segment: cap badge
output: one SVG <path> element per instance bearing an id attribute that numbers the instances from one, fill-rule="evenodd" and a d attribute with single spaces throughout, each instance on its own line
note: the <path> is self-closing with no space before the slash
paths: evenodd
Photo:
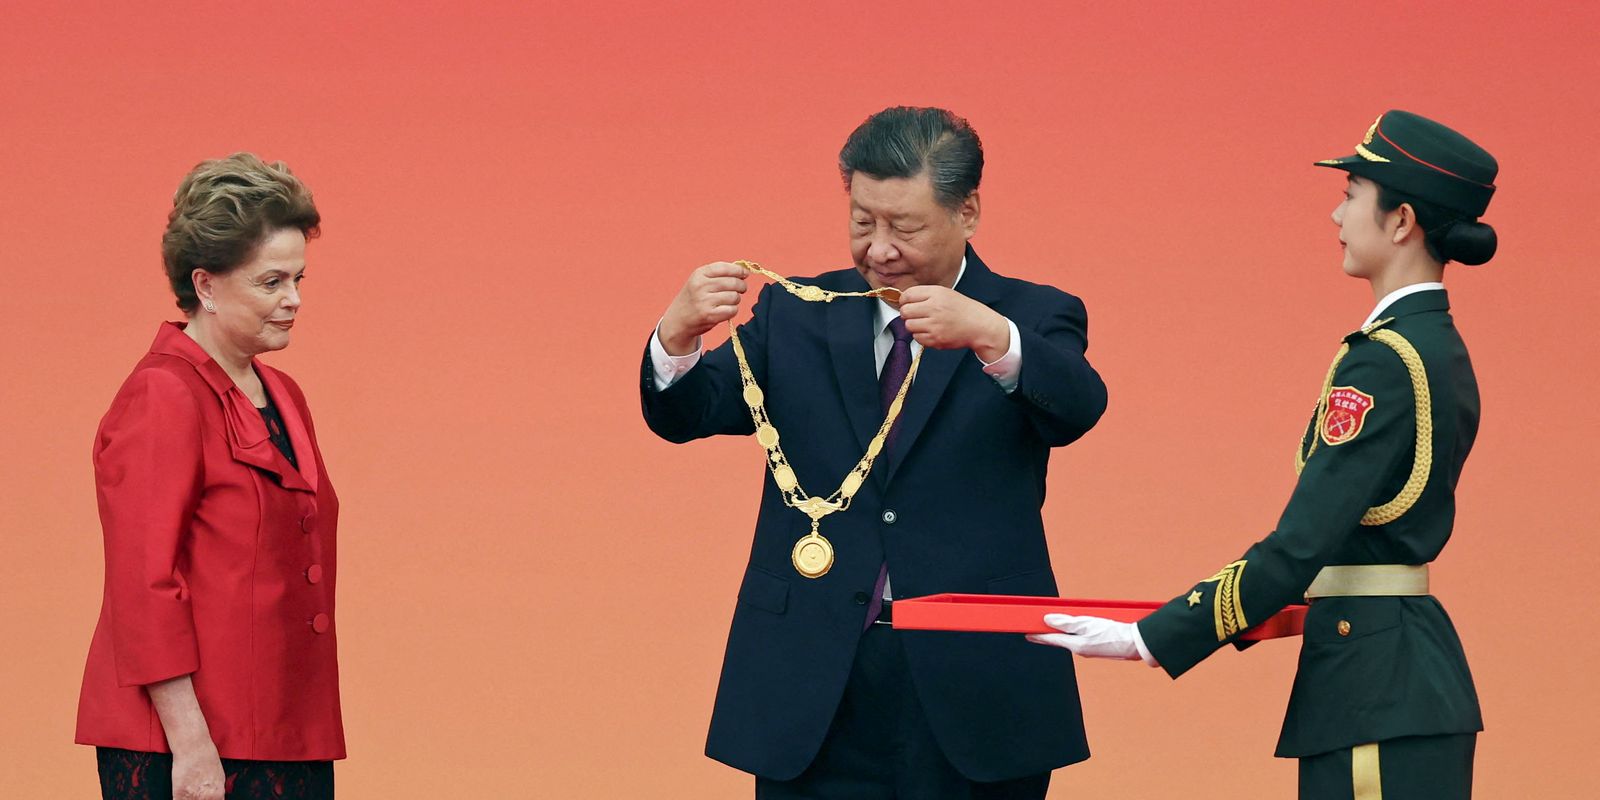
<path id="1" fill-rule="evenodd" d="M 1382 119 L 1382 115 L 1380 115 L 1369 128 L 1360 144 L 1355 147 L 1357 154 L 1369 161 L 1381 163 L 1390 163 L 1390 159 L 1383 157 L 1372 152 L 1367 146 L 1372 144 L 1373 138 Z"/>
<path id="2" fill-rule="evenodd" d="M 1382 118 L 1381 114 L 1369 128 L 1365 134 L 1361 144 L 1368 145 L 1372 143 L 1374 135 Z"/>

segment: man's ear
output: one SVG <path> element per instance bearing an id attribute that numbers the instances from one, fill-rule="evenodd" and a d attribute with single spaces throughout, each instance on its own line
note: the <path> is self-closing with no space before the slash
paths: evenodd
<path id="1" fill-rule="evenodd" d="M 966 197 L 957 211 L 958 219 L 961 223 L 965 238 L 970 239 L 976 233 L 981 213 L 981 206 L 979 193 L 975 190 Z"/>

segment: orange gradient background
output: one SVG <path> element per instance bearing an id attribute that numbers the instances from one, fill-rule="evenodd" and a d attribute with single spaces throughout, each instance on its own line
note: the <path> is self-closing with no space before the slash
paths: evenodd
<path id="1" fill-rule="evenodd" d="M 1092 360 L 1109 384 L 1110 409 L 1096 430 L 1055 456 L 1045 517 L 1064 594 L 1164 600 L 1270 531 L 1293 483 L 1292 452 L 1338 340 L 1373 304 L 1365 283 L 1342 276 L 1332 212 L 1343 180 L 1310 162 L 1347 153 L 1381 110 L 1406 107 L 1461 128 L 1501 159 L 1500 193 L 1486 219 L 1502 233 L 1501 253 L 1486 269 L 1449 268 L 1446 280 L 1483 389 L 1483 428 L 1461 484 L 1457 533 L 1436 567 L 1436 589 L 1460 628 L 1485 707 L 1476 781 L 1481 797 L 1592 797 L 1597 645 L 1589 621 L 1597 575 L 1595 262 L 1600 13 L 1590 4 L 1333 3 L 1327 4 L 885 3 L 352 3 L 8 4 L 0 12 L 0 444 L 0 797 L 93 797 L 93 752 L 71 744 L 80 671 L 100 601 L 102 560 L 89 454 L 94 429 L 116 388 L 174 308 L 160 271 L 158 239 L 176 182 L 196 161 L 245 149 L 288 162 L 315 191 L 326 227 L 311 248 L 305 307 L 292 348 L 269 357 L 305 387 L 343 506 L 339 628 L 350 759 L 338 767 L 341 798 L 748 798 L 751 778 L 703 757 L 704 734 L 761 484 L 759 447 L 732 437 L 675 448 L 651 436 L 638 415 L 637 367 L 648 332 L 691 268 L 707 261 L 750 257 L 794 276 L 847 265 L 845 201 L 833 163 L 844 137 L 867 115 L 890 104 L 944 105 L 970 118 L 987 147 L 979 252 L 1002 273 L 1064 287 L 1088 303 Z M 1212 658 L 1177 683 L 1136 664 L 1082 663 L 1080 677 L 1093 759 L 1055 774 L 1051 797 L 1290 797 L 1295 763 L 1271 758 L 1298 646 L 1286 640 Z"/>

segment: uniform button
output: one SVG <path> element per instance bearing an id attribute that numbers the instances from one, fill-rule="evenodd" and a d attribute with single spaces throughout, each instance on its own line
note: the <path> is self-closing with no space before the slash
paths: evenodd
<path id="1" fill-rule="evenodd" d="M 889 524 L 894 524 L 897 519 L 897 515 L 895 511 L 891 509 L 887 509 L 882 514 L 881 518 L 884 523 Z"/>
<path id="2" fill-rule="evenodd" d="M 315 514 L 308 514 L 299 522 L 303 532 L 310 533 L 315 525 Z"/>
<path id="3" fill-rule="evenodd" d="M 1345 620 L 1339 620 L 1336 626 L 1336 630 L 1340 636 L 1347 636 L 1351 633 L 1352 627 L 1349 621 Z"/>
<path id="4" fill-rule="evenodd" d="M 314 632 L 318 634 L 322 634 L 327 632 L 331 625 L 331 618 L 325 613 L 318 613 L 311 621 L 311 626 Z"/>
<path id="5" fill-rule="evenodd" d="M 854 595 L 854 602 L 858 605 L 863 605 L 867 604 L 869 598 L 867 592 L 856 592 Z"/>
<path id="6" fill-rule="evenodd" d="M 305 575 L 308 582 L 312 584 L 319 583 L 323 575 L 323 568 L 319 565 L 312 565 L 306 570 Z"/>

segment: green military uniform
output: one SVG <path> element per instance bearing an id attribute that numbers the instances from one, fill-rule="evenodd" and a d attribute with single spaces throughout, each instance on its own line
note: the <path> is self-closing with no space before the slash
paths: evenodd
<path id="1" fill-rule="evenodd" d="M 1301 759 L 1301 798 L 1402 797 L 1469 797 L 1473 746 L 1483 720 L 1459 637 L 1440 603 L 1426 591 L 1425 565 L 1437 557 L 1453 532 L 1456 483 L 1479 426 L 1479 393 L 1468 354 L 1450 316 L 1446 292 L 1434 288 L 1399 297 L 1370 325 L 1344 338 L 1296 457 L 1299 479 L 1275 530 L 1239 557 L 1138 623 L 1139 637 L 1159 665 L 1175 678 L 1246 630 L 1318 588 L 1305 619 L 1302 653 L 1276 755 Z M 1388 164 L 1389 142 L 1373 124 L 1353 172 L 1368 164 Z M 1372 179 L 1407 185 L 1406 176 L 1380 170 Z M 1443 128 L 1408 114 L 1388 136 L 1399 139 L 1412 119 Z"/>
<path id="2" fill-rule="evenodd" d="M 1140 636 L 1158 663 L 1175 678 L 1249 627 L 1298 601 L 1324 566 L 1359 564 L 1424 564 L 1436 558 L 1450 537 L 1455 514 L 1454 488 L 1478 428 L 1479 394 L 1467 351 L 1450 318 L 1445 291 L 1431 290 L 1401 298 L 1384 312 L 1384 319 L 1346 338 L 1300 449 L 1301 476 L 1275 531 L 1227 566 L 1139 623 Z M 1470 733 L 1483 729 L 1477 698 L 1458 636 L 1437 599 L 1425 596 L 1326 597 L 1313 602 L 1306 616 L 1303 649 L 1277 756 L 1303 758 L 1402 737 Z"/>

